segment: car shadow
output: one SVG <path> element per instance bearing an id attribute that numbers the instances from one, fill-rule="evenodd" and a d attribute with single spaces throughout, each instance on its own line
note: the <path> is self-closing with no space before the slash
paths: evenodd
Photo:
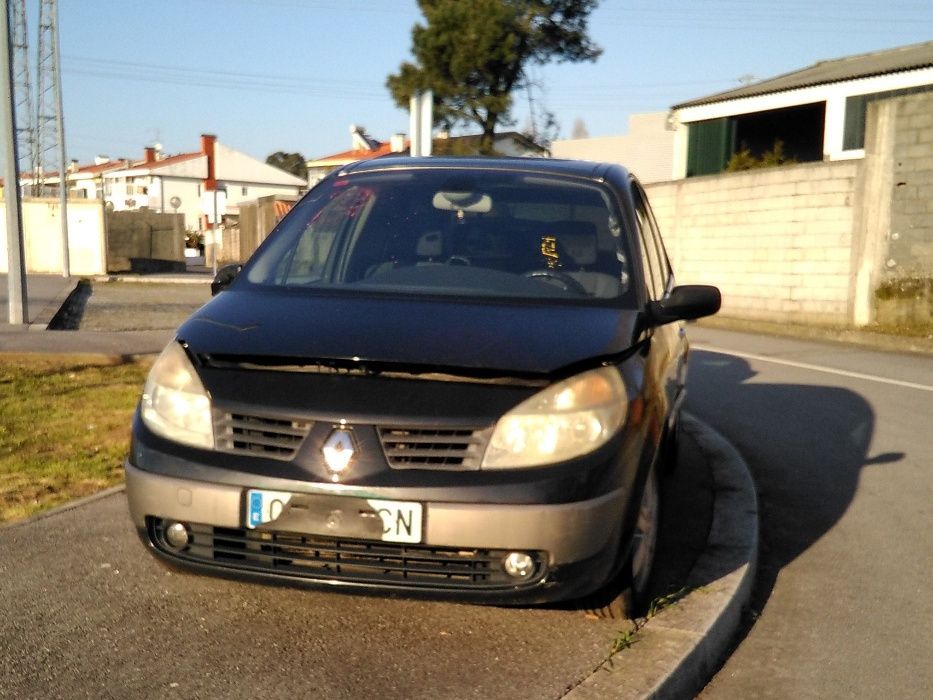
<path id="1" fill-rule="evenodd" d="M 749 622 L 756 618 L 768 601 L 780 571 L 810 547 L 838 522 L 852 502 L 863 466 L 896 462 L 903 458 L 903 453 L 890 453 L 869 457 L 868 453 L 875 424 L 874 411 L 860 395 L 846 389 L 830 386 L 758 383 L 749 364 L 740 358 L 708 351 L 692 351 L 687 410 L 719 431 L 738 449 L 749 466 L 758 493 L 760 522 L 758 570 L 750 604 Z"/>

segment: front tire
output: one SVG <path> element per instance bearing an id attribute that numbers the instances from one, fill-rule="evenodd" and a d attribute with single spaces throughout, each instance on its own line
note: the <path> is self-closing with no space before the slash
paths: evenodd
<path id="1" fill-rule="evenodd" d="M 660 518 L 660 493 L 657 469 L 654 465 L 649 472 L 641 496 L 630 554 L 620 575 L 604 587 L 582 601 L 584 611 L 602 619 L 634 619 L 646 611 L 649 601 L 649 584 L 656 551 Z"/>

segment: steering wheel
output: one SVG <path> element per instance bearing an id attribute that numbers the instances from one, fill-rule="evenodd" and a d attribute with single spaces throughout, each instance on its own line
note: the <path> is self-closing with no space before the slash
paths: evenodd
<path id="1" fill-rule="evenodd" d="M 543 269 L 526 272 L 523 276 L 530 279 L 541 279 L 546 282 L 552 280 L 558 283 L 557 285 L 566 291 L 573 292 L 582 296 L 587 296 L 588 293 L 581 283 L 568 274 L 556 269 Z"/>

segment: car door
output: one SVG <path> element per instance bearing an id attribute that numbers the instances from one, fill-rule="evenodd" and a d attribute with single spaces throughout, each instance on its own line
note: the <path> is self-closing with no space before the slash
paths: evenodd
<path id="1" fill-rule="evenodd" d="M 656 422 L 652 427 L 656 429 L 655 440 L 660 441 L 665 428 L 672 427 L 676 412 L 683 399 L 686 374 L 686 362 L 687 346 L 683 321 L 654 327 L 649 334 L 648 369 L 650 378 L 660 390 L 657 405 L 652 407 L 655 411 Z M 645 274 L 646 295 L 649 301 L 659 301 L 669 295 L 674 286 L 674 277 L 665 247 L 645 193 L 639 184 L 633 180 L 631 185 L 643 267 Z"/>

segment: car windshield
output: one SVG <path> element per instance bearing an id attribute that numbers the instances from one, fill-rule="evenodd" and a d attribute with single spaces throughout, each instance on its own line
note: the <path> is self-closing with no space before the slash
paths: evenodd
<path id="1" fill-rule="evenodd" d="M 619 213 L 608 191 L 596 184 L 570 178 L 488 170 L 414 169 L 382 171 L 330 178 L 310 192 L 279 225 L 248 266 L 245 277 L 253 284 L 293 288 L 355 290 L 372 293 L 592 300 L 618 300 L 629 292 L 629 255 Z"/>

